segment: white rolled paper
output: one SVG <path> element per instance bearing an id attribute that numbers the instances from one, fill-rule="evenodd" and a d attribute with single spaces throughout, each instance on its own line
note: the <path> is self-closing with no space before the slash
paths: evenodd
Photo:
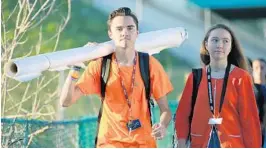
<path id="1" fill-rule="evenodd" d="M 101 43 L 95 46 L 83 47 L 76 48 L 65 50 L 49 53 L 23 58 L 14 59 L 5 66 L 5 72 L 8 77 L 15 79 L 22 82 L 28 81 L 40 76 L 42 72 L 47 70 L 51 71 L 58 70 L 64 70 L 67 66 L 75 64 L 94 59 L 105 56 L 114 52 L 114 45 L 112 40 L 107 42 Z M 148 32 L 139 34 L 135 46 L 136 50 L 142 52 L 148 53 L 151 55 L 159 52 L 164 49 L 178 47 L 182 44 L 184 40 L 188 38 L 188 34 L 184 28 L 179 27 L 177 28 L 172 28 L 155 31 Z"/>

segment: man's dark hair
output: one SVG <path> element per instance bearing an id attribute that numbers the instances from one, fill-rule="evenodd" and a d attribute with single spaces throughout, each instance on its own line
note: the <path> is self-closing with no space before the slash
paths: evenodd
<path id="1" fill-rule="evenodd" d="M 252 60 L 248 57 L 246 57 L 247 60 L 250 67 L 253 68 L 252 64 Z"/>
<path id="2" fill-rule="evenodd" d="M 262 58 L 257 59 L 261 62 L 262 62 L 266 64 L 266 60 Z"/>
<path id="3" fill-rule="evenodd" d="M 119 9 L 115 10 L 109 15 L 107 23 L 108 27 L 108 30 L 110 30 L 111 21 L 117 16 L 131 16 L 133 19 L 136 25 L 138 31 L 138 20 L 136 16 L 131 10 L 130 8 L 126 7 L 120 7 L 122 8 L 117 8 Z"/>

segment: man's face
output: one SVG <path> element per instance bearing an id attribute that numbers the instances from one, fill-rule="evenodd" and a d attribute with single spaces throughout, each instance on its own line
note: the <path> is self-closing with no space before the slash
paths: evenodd
<path id="1" fill-rule="evenodd" d="M 265 63 L 258 60 L 254 60 L 256 61 L 253 61 L 252 66 L 253 64 L 253 75 L 254 79 L 264 79 L 266 74 L 266 65 Z"/>
<path id="2" fill-rule="evenodd" d="M 133 48 L 135 44 L 136 39 L 138 35 L 138 31 L 135 23 L 132 17 L 130 16 L 117 16 L 111 21 L 110 25 L 110 29 L 108 30 L 108 34 L 110 38 L 114 41 L 116 47 L 123 48 L 123 49 L 128 48 Z"/>

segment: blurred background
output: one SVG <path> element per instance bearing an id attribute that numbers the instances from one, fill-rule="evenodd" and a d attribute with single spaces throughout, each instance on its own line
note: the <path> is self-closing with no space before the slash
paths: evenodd
<path id="1" fill-rule="evenodd" d="M 84 46 L 88 42 L 103 42 L 109 40 L 107 33 L 107 26 L 106 22 L 109 13 L 119 7 L 129 7 L 137 14 L 140 23 L 139 28 L 140 32 L 144 32 L 174 27 L 183 27 L 187 29 L 188 33 L 188 39 L 179 48 L 165 49 L 159 54 L 154 55 L 161 63 L 168 74 L 174 86 L 174 90 L 168 97 L 171 110 L 174 113 L 177 107 L 179 97 L 182 92 L 187 75 L 191 72 L 191 68 L 196 67 L 200 67 L 199 49 L 205 33 L 208 28 L 215 24 L 222 23 L 230 26 L 235 33 L 240 42 L 246 56 L 252 59 L 261 58 L 266 58 L 266 0 L 234 0 L 226 1 L 218 0 L 214 1 L 204 0 L 59 0 L 2 0 L 1 3 L 1 147 L 93 147 L 96 130 L 96 120 L 101 102 L 97 96 L 82 97 L 77 103 L 68 108 L 62 108 L 59 103 L 59 96 L 61 88 L 65 80 L 68 70 L 59 72 L 46 72 L 40 77 L 31 81 L 22 83 L 6 77 L 4 74 L 3 68 L 9 60 L 20 57 L 26 57 L 51 52 Z M 173 123 L 168 128 L 168 136 L 162 140 L 157 142 L 159 147 L 172 147 Z M 155 114 L 155 121 L 159 120 L 159 110 L 156 106 L 153 110 Z"/>

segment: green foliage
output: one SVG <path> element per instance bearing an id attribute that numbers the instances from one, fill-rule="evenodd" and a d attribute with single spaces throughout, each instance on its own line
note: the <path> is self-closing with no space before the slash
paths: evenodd
<path id="1" fill-rule="evenodd" d="M 54 49 L 56 42 L 56 38 L 50 39 L 59 28 L 60 24 L 62 24 L 62 16 L 66 16 L 67 10 L 67 6 L 66 1 L 56 1 L 56 6 L 54 11 L 44 20 L 40 26 L 32 29 L 24 35 L 23 40 L 27 40 L 26 44 L 19 45 L 15 50 L 13 58 L 15 58 L 23 56 L 29 52 L 32 47 L 33 51 L 30 55 L 35 55 L 38 53 L 44 53 L 51 52 L 55 50 L 62 50 L 83 46 L 88 42 L 103 42 L 109 40 L 107 33 L 107 27 L 106 23 L 107 19 L 107 15 L 102 13 L 91 5 L 90 1 L 82 1 L 72 1 L 71 6 L 71 18 L 63 31 L 60 35 L 58 46 Z M 53 77 L 59 76 L 59 72 L 46 72 L 38 79 L 33 80 L 29 83 L 23 83 L 20 85 L 13 91 L 9 93 L 16 101 L 6 103 L 5 107 L 11 107 L 21 100 L 21 96 L 27 91 L 33 95 L 28 95 L 31 99 L 24 103 L 22 107 L 28 110 L 33 108 L 35 102 L 37 102 L 35 106 L 39 104 L 46 104 L 46 106 L 42 107 L 42 113 L 48 112 L 52 108 L 56 109 L 58 103 L 57 101 L 59 97 L 50 95 L 57 90 L 59 82 L 57 78 L 52 81 L 37 94 L 33 94 L 41 87 L 37 85 L 39 81 L 43 79 L 43 84 L 44 84 Z M 181 93 L 184 83 L 184 74 L 190 71 L 190 67 L 186 64 L 171 54 L 168 50 L 165 50 L 155 56 L 162 64 L 169 75 L 175 90 L 169 94 L 168 99 L 171 100 L 176 100 L 177 96 Z M 65 110 L 66 116 L 65 118 L 73 118 L 78 116 L 91 115 L 95 115 L 98 113 L 97 109 L 100 104 L 99 98 L 94 96 L 84 97 L 71 107 L 70 107 Z M 15 3 L 11 3 L 7 0 L 3 2 L 3 7 L 2 11 L 5 17 L 11 12 L 15 5 Z M 14 24 L 17 18 L 12 17 L 13 20 L 7 25 L 10 30 L 14 29 Z M 19 82 L 9 79 L 8 84 L 9 88 L 16 85 Z M 4 115 L 12 115 L 17 114 L 17 110 L 13 109 L 4 113 Z M 39 37 L 42 33 L 42 43 L 41 48 L 36 48 L 39 42 Z M 43 119 L 52 119 L 55 117 L 43 117 Z M 12 34 L 8 34 L 8 38 L 13 38 Z M 28 90 L 27 89 L 27 84 L 30 84 Z M 65 71 L 65 75 L 69 72 Z"/>
<path id="2" fill-rule="evenodd" d="M 71 1 L 71 17 L 62 33 L 56 46 L 55 47 L 57 39 L 55 33 L 59 30 L 68 11 L 66 1 L 56 1 L 53 11 L 40 25 L 27 31 L 21 40 L 22 41 L 26 41 L 25 43 L 17 46 L 14 51 L 12 58 L 16 58 L 24 56 L 32 56 L 38 54 L 52 52 L 56 50 L 64 50 L 82 46 L 89 42 L 103 42 L 109 40 L 107 33 L 107 24 L 106 26 L 107 15 L 92 7 L 91 1 L 83 0 L 79 0 L 77 1 Z M 42 76 L 27 83 L 17 84 L 20 82 L 7 78 L 7 88 L 9 89 L 17 86 L 13 91 L 2 91 L 2 97 L 6 97 L 4 101 L 2 98 L 1 105 L 2 110 L 1 115 L 7 117 L 23 115 L 28 119 L 54 120 L 58 105 L 59 93 L 58 95 L 59 77 L 59 73 L 55 72 L 45 71 Z M 154 56 L 161 62 L 170 78 L 174 87 L 174 91 L 168 95 L 168 100 L 175 100 L 183 89 L 184 79 L 184 74 L 190 71 L 190 66 L 173 56 L 167 49 Z M 64 110 L 64 119 L 76 119 L 82 116 L 94 116 L 98 114 L 99 107 L 101 103 L 99 97 L 95 96 L 90 96 L 88 97 L 83 97 L 72 106 Z M 48 130 L 35 136 L 32 141 L 29 147 L 33 147 L 48 146 L 52 147 L 56 146 L 57 139 L 63 138 L 64 136 L 73 138 L 65 138 L 69 141 L 73 141 L 77 143 L 85 140 L 75 140 L 76 136 L 66 136 L 64 130 L 71 130 L 59 127 L 54 130 Z M 4 28 L 9 32 L 5 34 L 7 40 L 12 40 L 14 37 L 15 24 L 18 18 L 16 18 L 18 11 L 16 10 Z M 17 4 L 8 0 L 2 1 L 2 20 L 6 21 L 9 15 Z M 94 139 L 95 128 L 92 132 L 90 129 L 90 139 Z M 40 114 L 53 113 L 49 115 L 40 115 L 42 116 L 27 115 L 34 113 Z M 65 144 L 64 140 L 59 140 L 62 146 L 70 145 L 72 144 Z M 32 126 L 30 132 L 36 131 L 38 129 Z M 27 99 L 21 105 L 20 103 L 22 99 Z M 174 112 L 176 107 L 176 105 L 170 109 Z M 41 18 L 37 18 L 32 22 L 36 22 Z M 156 117 L 159 118 L 159 114 L 157 110 Z M 38 6 L 43 2 L 45 1 L 39 1 Z M 171 138 L 170 134 L 167 138 L 167 140 Z M 160 144 L 170 143 L 167 141 Z M 66 76 L 69 71 L 65 71 Z M 5 65 L 2 61 L 1 66 Z M 21 131 L 25 131 L 25 129 L 20 129 Z"/>

